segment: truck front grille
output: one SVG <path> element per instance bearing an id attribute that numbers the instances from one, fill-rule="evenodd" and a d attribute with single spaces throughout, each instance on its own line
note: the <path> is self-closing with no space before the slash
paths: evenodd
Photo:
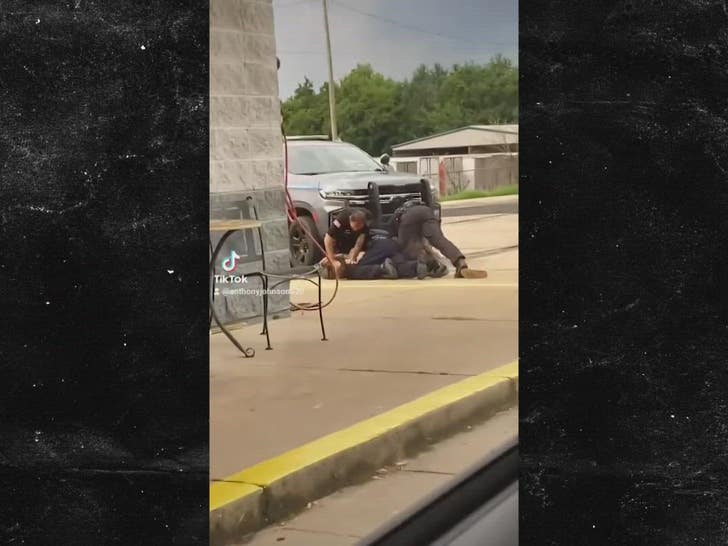
<path id="1" fill-rule="evenodd" d="M 411 194 L 413 193 L 419 195 L 421 190 L 421 186 L 420 183 L 412 183 L 414 184 L 398 185 L 379 185 L 379 191 L 380 195 L 390 195 Z"/>

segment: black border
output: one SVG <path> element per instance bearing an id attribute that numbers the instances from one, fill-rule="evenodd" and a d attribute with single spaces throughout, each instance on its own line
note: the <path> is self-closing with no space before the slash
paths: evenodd
<path id="1" fill-rule="evenodd" d="M 523 2 L 520 13 L 520 124 L 521 146 L 520 227 L 520 349 L 521 544 L 722 544 L 728 542 L 727 505 L 728 415 L 727 227 L 728 193 L 728 70 L 728 13 L 724 2 L 636 2 L 628 0 L 610 3 L 591 1 Z"/>
<path id="2" fill-rule="evenodd" d="M 0 2 L 0 257 L 0 297 L 2 312 L 0 366 L 0 544 L 206 544 L 208 536 L 208 348 L 206 295 L 208 207 L 208 2 L 193 1 L 14 1 Z"/>

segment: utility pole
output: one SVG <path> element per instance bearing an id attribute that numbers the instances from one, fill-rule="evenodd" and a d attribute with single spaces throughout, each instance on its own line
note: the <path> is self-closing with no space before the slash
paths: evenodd
<path id="1" fill-rule="evenodd" d="M 332 58 L 331 43 L 328 17 L 327 0 L 323 0 L 323 7 L 325 27 L 327 47 L 327 51 L 329 75 L 328 95 L 329 100 L 330 116 L 331 132 L 332 140 L 337 141 L 338 137 L 335 103 L 335 92 L 333 71 Z"/>

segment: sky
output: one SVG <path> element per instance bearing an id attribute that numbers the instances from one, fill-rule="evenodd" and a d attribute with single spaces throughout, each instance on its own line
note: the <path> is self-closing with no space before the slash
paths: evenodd
<path id="1" fill-rule="evenodd" d="M 518 0 L 328 0 L 333 58 L 334 78 L 338 81 L 359 63 L 369 63 L 376 70 L 396 80 L 408 79 L 420 64 L 432 65 L 438 62 L 446 67 L 471 61 L 485 63 L 498 53 L 518 63 Z M 280 96 L 286 100 L 306 76 L 318 87 L 328 79 L 328 73 L 322 0 L 273 0 L 277 53 L 281 61 L 279 76 Z"/>

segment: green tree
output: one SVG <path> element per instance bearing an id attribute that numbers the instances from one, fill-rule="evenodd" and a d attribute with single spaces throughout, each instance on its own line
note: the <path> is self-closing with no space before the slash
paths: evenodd
<path id="1" fill-rule="evenodd" d="M 402 105 L 405 118 L 400 131 L 400 141 L 410 140 L 435 132 L 434 115 L 440 105 L 440 96 L 442 87 L 448 75 L 448 70 L 436 63 L 431 70 L 425 65 L 420 65 L 415 71 L 410 81 L 406 80 L 401 87 L 400 101 Z"/>
<path id="2" fill-rule="evenodd" d="M 341 138 L 358 146 L 373 155 L 379 155 L 397 141 L 402 109 L 398 99 L 401 85 L 374 71 L 370 65 L 364 64 L 356 67 L 341 81 L 337 96 L 337 118 Z"/>
<path id="3" fill-rule="evenodd" d="M 485 65 L 469 63 L 447 69 L 436 63 L 432 68 L 422 65 L 416 69 L 410 79 L 399 82 L 383 76 L 367 64 L 357 65 L 336 87 L 337 116 L 339 132 L 342 139 L 357 145 L 374 156 L 389 151 L 393 144 L 472 124 L 518 123 L 518 71 L 509 59 L 498 56 Z M 287 134 L 330 134 L 328 98 L 328 84 L 323 84 L 318 91 L 307 77 L 291 98 L 284 103 L 284 121 Z"/>
<path id="4" fill-rule="evenodd" d="M 327 132 L 329 124 L 328 119 L 327 95 L 315 91 L 313 83 L 306 77 L 303 83 L 299 84 L 292 97 L 283 103 L 283 117 L 286 134 L 291 135 L 323 134 Z"/>
<path id="5" fill-rule="evenodd" d="M 473 64 L 455 65 L 442 86 L 440 96 L 440 111 L 435 114 L 436 120 L 434 131 L 440 131 L 451 129 L 461 125 L 478 124 L 491 124 L 516 122 L 518 115 L 517 72 L 510 61 L 501 57 L 497 57 L 485 66 Z"/>

